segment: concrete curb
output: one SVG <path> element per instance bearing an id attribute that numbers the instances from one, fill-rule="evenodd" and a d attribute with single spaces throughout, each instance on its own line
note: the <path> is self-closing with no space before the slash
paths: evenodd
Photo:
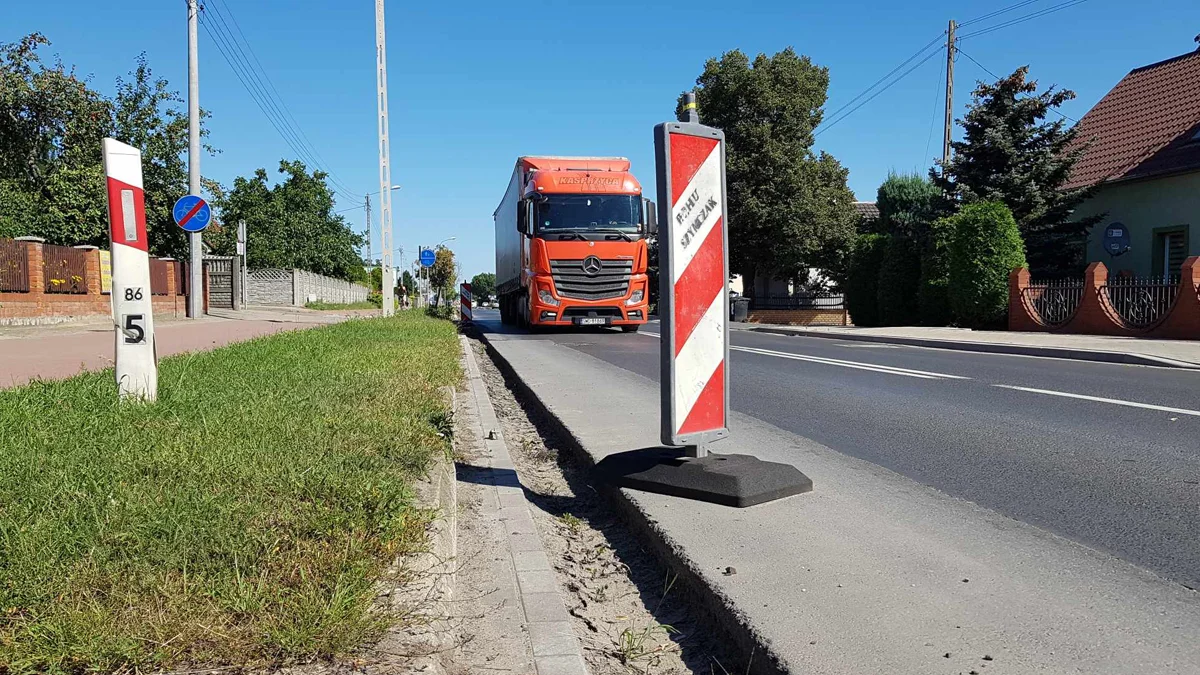
<path id="1" fill-rule="evenodd" d="M 489 492 L 484 509 L 497 509 L 499 518 L 504 521 L 510 567 L 514 575 L 517 588 L 517 600 L 521 605 L 532 648 L 532 659 L 538 675 L 588 675 L 588 671 L 565 604 L 559 592 L 556 576 L 532 518 L 528 501 L 522 488 L 474 354 L 466 337 L 460 337 L 470 389 L 478 415 L 479 427 L 476 431 L 487 452 Z"/>
<path id="2" fill-rule="evenodd" d="M 711 626 L 713 635 L 719 635 L 732 643 L 741 654 L 748 656 L 748 665 L 742 672 L 746 675 L 783 675 L 789 672 L 769 642 L 756 632 L 729 598 L 705 580 L 705 575 L 668 533 L 655 521 L 649 518 L 624 490 L 602 485 L 594 485 L 596 491 L 606 497 L 626 524 L 633 528 L 636 535 L 665 567 L 677 573 L 679 582 L 676 586 L 692 604 L 704 613 L 705 622 Z M 531 405 L 581 466 L 590 470 L 596 464 L 583 443 L 521 377 L 509 362 L 492 345 L 488 333 L 481 331 L 477 334 L 485 344 L 489 355 L 506 381 L 522 401 Z"/>
<path id="3" fill-rule="evenodd" d="M 797 329 L 766 327 L 738 329 L 743 331 L 789 336 L 903 345 L 939 349 L 1066 359 L 1073 360 L 1198 370 L 1200 364 L 1137 353 L 993 343 L 973 342 L 894 336 L 839 334 Z"/>

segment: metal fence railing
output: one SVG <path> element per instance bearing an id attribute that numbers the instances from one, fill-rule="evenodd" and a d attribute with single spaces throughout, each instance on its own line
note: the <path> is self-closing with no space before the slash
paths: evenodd
<path id="1" fill-rule="evenodd" d="M 0 239 L 0 292 L 17 292 L 22 293 L 29 292 L 29 283 L 28 264 L 25 243 L 10 239 Z"/>
<path id="2" fill-rule="evenodd" d="M 1082 300 L 1084 287 L 1083 280 L 1072 280 L 1068 279 L 1032 283 L 1023 292 L 1025 299 L 1045 324 L 1052 326 L 1065 324 L 1074 315 Z"/>
<path id="3" fill-rule="evenodd" d="M 1110 303 L 1127 326 L 1133 328 L 1143 328 L 1153 325 L 1162 319 L 1170 310 L 1177 296 L 1179 287 L 1179 278 L 1155 278 L 1121 277 L 1109 277 L 1103 290 L 1107 295 Z"/>
<path id="4" fill-rule="evenodd" d="M 79 294 L 87 294 L 87 250 L 51 245 L 43 245 L 45 292 L 50 293 Z"/>
<path id="5" fill-rule="evenodd" d="M 785 310 L 808 309 L 824 309 L 839 310 L 844 309 L 844 298 L 842 294 L 828 293 L 798 293 L 800 294 L 782 295 L 754 296 L 749 297 L 752 310 Z"/>

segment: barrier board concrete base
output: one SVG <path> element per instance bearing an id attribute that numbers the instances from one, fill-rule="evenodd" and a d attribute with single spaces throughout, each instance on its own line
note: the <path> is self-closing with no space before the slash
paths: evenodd
<path id="1" fill-rule="evenodd" d="M 598 477 L 611 485 L 742 508 L 812 491 L 813 481 L 792 465 L 763 461 L 751 455 L 735 454 L 722 455 L 710 454 L 700 458 L 685 456 L 682 448 L 660 446 L 609 455 L 595 465 L 595 471 Z"/>

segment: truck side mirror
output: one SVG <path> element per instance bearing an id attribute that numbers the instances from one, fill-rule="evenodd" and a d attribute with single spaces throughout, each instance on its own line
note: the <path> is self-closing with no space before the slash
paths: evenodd
<path id="1" fill-rule="evenodd" d="M 528 216 L 527 209 L 528 203 L 523 200 L 518 203 L 517 216 L 517 231 L 523 233 L 527 230 L 527 217 Z"/>
<path id="2" fill-rule="evenodd" d="M 648 199 L 643 199 L 643 218 L 645 223 L 647 236 L 653 236 L 658 234 L 658 230 L 656 204 L 652 201 Z"/>

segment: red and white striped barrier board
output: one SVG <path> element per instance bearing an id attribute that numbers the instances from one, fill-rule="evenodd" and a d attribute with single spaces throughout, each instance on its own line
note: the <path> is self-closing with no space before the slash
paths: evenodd
<path id="1" fill-rule="evenodd" d="M 460 287 L 460 322 L 470 323 L 473 319 L 473 313 L 472 304 L 473 300 L 471 283 L 463 283 Z"/>
<path id="2" fill-rule="evenodd" d="M 660 213 L 659 218 L 660 292 L 659 315 L 662 321 L 662 443 L 669 445 L 702 447 L 705 442 L 727 437 L 728 386 L 727 361 L 728 280 L 724 134 L 719 130 L 692 123 L 664 123 L 655 128 Z"/>
<path id="3" fill-rule="evenodd" d="M 103 141 L 103 158 L 107 182 L 107 195 L 110 226 L 113 316 L 116 330 L 115 374 L 120 397 L 153 401 L 157 393 L 157 369 L 142 172 L 141 153 L 138 149 L 106 137 Z"/>

